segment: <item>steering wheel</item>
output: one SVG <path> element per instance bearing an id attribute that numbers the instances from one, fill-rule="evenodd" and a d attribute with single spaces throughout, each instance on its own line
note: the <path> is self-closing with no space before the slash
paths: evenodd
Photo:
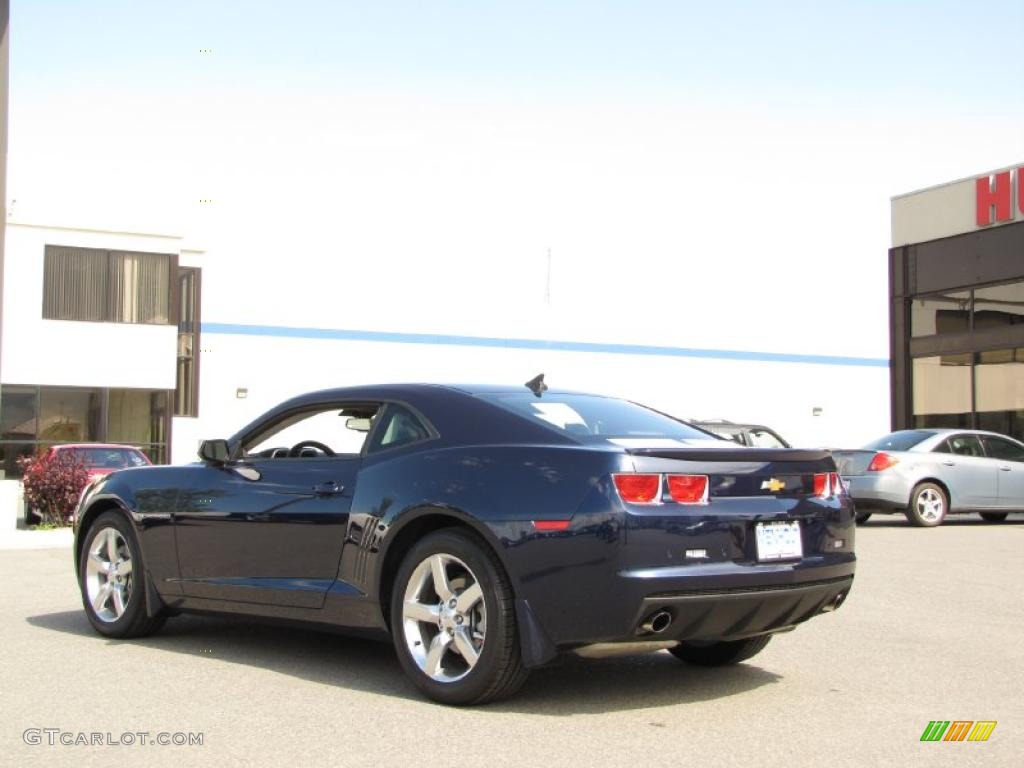
<path id="1" fill-rule="evenodd" d="M 326 456 L 336 456 L 335 452 L 328 446 L 320 442 L 313 440 L 305 440 L 299 442 L 292 446 L 288 452 L 288 457 L 299 457 L 303 449 L 307 447 L 316 449 Z"/>

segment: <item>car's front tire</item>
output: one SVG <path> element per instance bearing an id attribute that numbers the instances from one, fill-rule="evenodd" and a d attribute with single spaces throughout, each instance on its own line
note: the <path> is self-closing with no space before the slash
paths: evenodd
<path id="1" fill-rule="evenodd" d="M 987 522 L 1001 522 L 1006 520 L 1008 516 L 1008 512 L 980 512 L 980 517 Z"/>
<path id="2" fill-rule="evenodd" d="M 857 513 L 855 518 L 856 524 L 860 525 L 865 523 L 871 518 L 872 514 L 871 512 L 861 512 Z"/>
<path id="3" fill-rule="evenodd" d="M 147 615 L 145 602 L 146 586 L 146 573 L 141 551 L 131 523 L 121 514 L 107 511 L 96 519 L 86 533 L 79 564 L 79 582 L 84 606 L 88 619 L 96 631 L 108 637 L 129 638 L 147 635 L 159 629 L 166 619 L 162 616 L 151 617 Z"/>
<path id="4" fill-rule="evenodd" d="M 911 494 L 910 504 L 905 513 L 907 518 L 913 525 L 923 527 L 934 527 L 940 525 L 944 520 L 948 512 L 949 504 L 948 497 L 942 487 L 930 482 L 924 482 L 917 485 L 913 490 Z"/>
<path id="5" fill-rule="evenodd" d="M 518 638 L 512 589 L 501 565 L 489 547 L 474 534 L 458 529 L 445 529 L 426 536 L 409 551 L 398 570 L 391 595 L 391 628 L 396 651 L 403 669 L 421 691 L 438 702 L 453 705 L 480 704 L 511 695 L 521 686 L 529 671 L 523 666 Z"/>
<path id="6" fill-rule="evenodd" d="M 677 658 L 689 664 L 700 666 L 713 667 L 723 666 L 740 663 L 752 657 L 765 648 L 772 636 L 768 634 L 734 641 L 724 641 L 708 644 L 698 644 L 683 642 L 669 650 Z"/>

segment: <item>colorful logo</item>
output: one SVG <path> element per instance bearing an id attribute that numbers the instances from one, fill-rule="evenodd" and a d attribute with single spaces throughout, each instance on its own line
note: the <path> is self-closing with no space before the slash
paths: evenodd
<path id="1" fill-rule="evenodd" d="M 920 741 L 987 741 L 995 728 L 997 721 L 930 721 L 921 736 Z"/>

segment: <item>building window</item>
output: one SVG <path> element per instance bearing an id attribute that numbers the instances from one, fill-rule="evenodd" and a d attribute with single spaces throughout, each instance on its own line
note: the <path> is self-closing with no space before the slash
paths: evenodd
<path id="1" fill-rule="evenodd" d="M 938 427 L 945 428 L 970 428 L 972 411 L 971 354 L 927 357 L 914 359 L 912 370 L 914 428 Z"/>
<path id="2" fill-rule="evenodd" d="M 181 268 L 178 272 L 178 326 L 177 367 L 174 415 L 193 417 L 198 416 L 199 333 L 200 283 L 200 270 L 196 268 Z"/>
<path id="3" fill-rule="evenodd" d="M 914 338 L 972 332 L 981 333 L 1010 326 L 1024 325 L 1024 280 L 976 289 L 916 296 L 910 302 L 911 334 Z"/>
<path id="4" fill-rule="evenodd" d="M 1024 281 L 976 289 L 974 293 L 974 327 L 978 330 L 984 330 L 1024 324 Z"/>
<path id="5" fill-rule="evenodd" d="M 39 414 L 37 439 L 51 443 L 58 442 L 94 442 L 100 440 L 101 430 L 103 391 L 98 389 L 52 387 L 42 387 L 39 394 Z"/>
<path id="6" fill-rule="evenodd" d="M 38 392 L 36 387 L 3 386 L 0 396 L 0 441 L 27 441 L 34 440 L 38 431 L 37 421 L 38 407 Z"/>
<path id="7" fill-rule="evenodd" d="M 978 428 L 1008 434 L 1024 440 L 1024 345 L 1024 280 L 1009 282 L 953 292 L 916 296 L 910 299 L 911 342 L 912 424 L 916 427 Z"/>
<path id="8" fill-rule="evenodd" d="M 915 427 L 977 428 L 1009 435 L 1024 441 L 1024 348 L 1017 347 L 980 352 L 917 358 L 913 359 L 913 406 Z"/>
<path id="9" fill-rule="evenodd" d="M 171 254 L 141 253 L 46 245 L 44 260 L 43 319 L 152 324 L 170 324 L 171 267 L 176 258 Z"/>
<path id="10" fill-rule="evenodd" d="M 166 463 L 169 425 L 168 407 L 170 393 L 164 390 L 116 389 L 3 385 L 0 389 L 0 466 L 8 478 L 21 476 L 15 460 L 18 456 L 39 455 L 53 444 L 91 442 L 127 444 L 139 448 L 155 463 Z"/>
<path id="11" fill-rule="evenodd" d="M 167 393 L 163 391 L 129 389 L 109 390 L 108 402 L 106 439 L 110 442 L 144 446 L 167 443 L 167 415 L 166 411 Z"/>
<path id="12" fill-rule="evenodd" d="M 1024 347 L 979 352 L 974 370 L 975 403 L 979 428 L 1010 435 L 1019 439 L 1024 439 Z"/>
<path id="13" fill-rule="evenodd" d="M 970 290 L 920 296 L 913 298 L 910 310 L 912 336 L 916 337 L 938 335 L 969 331 L 969 325 L 971 301 Z"/>

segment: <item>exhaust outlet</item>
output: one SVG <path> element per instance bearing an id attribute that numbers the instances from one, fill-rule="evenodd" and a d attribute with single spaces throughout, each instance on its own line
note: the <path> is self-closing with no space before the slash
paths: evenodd
<path id="1" fill-rule="evenodd" d="M 841 592 L 820 610 L 823 612 L 832 612 L 839 608 L 844 601 L 847 593 Z"/>
<path id="2" fill-rule="evenodd" d="M 665 631 L 671 624 L 673 620 L 672 614 L 664 609 L 651 614 L 641 622 L 639 629 L 641 634 L 659 634 Z"/>

